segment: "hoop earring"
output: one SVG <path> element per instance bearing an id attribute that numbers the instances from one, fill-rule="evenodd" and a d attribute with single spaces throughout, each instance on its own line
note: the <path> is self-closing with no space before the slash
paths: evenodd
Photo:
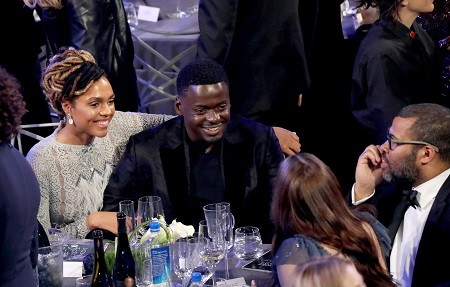
<path id="1" fill-rule="evenodd" d="M 67 115 L 68 119 L 68 123 L 71 125 L 73 125 L 73 119 L 69 114 Z"/>

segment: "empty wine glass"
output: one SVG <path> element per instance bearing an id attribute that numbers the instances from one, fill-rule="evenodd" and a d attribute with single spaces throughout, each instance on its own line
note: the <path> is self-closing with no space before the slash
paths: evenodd
<path id="1" fill-rule="evenodd" d="M 199 250 L 198 247 L 198 241 L 199 243 L 198 237 L 201 236 L 197 231 L 193 236 L 188 239 L 189 250 L 191 255 L 192 272 L 200 272 L 202 275 L 202 281 L 203 283 L 207 281 L 211 276 L 211 273 L 206 265 L 204 261 L 200 256 Z M 205 227 L 206 225 L 206 221 L 204 220 L 202 221 L 205 223 Z"/>
<path id="2" fill-rule="evenodd" d="M 183 286 L 185 286 L 185 280 L 191 276 L 192 271 L 193 267 L 192 262 L 192 255 L 191 257 L 193 247 L 189 244 L 189 238 L 185 237 L 182 237 L 173 243 L 171 251 L 172 257 L 172 263 L 174 272 L 181 280 Z"/>

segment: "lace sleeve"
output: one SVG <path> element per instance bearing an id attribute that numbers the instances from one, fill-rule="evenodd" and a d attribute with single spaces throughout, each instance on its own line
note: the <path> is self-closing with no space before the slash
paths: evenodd
<path id="1" fill-rule="evenodd" d="M 39 221 L 46 232 L 51 227 L 50 216 L 50 194 L 49 185 L 46 181 L 47 176 L 46 176 L 48 169 L 45 168 L 46 164 L 40 163 L 40 158 L 43 158 L 38 156 L 31 150 L 28 154 L 27 158 L 36 176 L 40 186 L 40 202 L 38 214 L 37 216 Z"/>

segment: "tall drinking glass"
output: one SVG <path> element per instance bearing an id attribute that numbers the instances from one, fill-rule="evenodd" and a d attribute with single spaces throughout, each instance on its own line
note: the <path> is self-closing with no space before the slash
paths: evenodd
<path id="1" fill-rule="evenodd" d="M 185 286 L 185 282 L 187 278 L 190 278 L 192 271 L 193 267 L 192 260 L 193 259 L 191 254 L 193 249 L 189 243 L 189 237 L 181 237 L 172 244 L 171 252 L 172 260 L 172 267 L 174 272 L 181 280 L 183 286 Z"/>
<path id="2" fill-rule="evenodd" d="M 226 202 L 219 202 L 221 203 L 217 203 L 217 205 L 225 207 L 225 226 L 224 231 L 225 239 L 227 247 L 225 257 L 225 279 L 230 279 L 229 275 L 228 254 L 233 246 L 234 238 L 233 231 L 235 223 L 235 221 L 234 217 L 231 212 L 230 205 L 230 203 Z"/>

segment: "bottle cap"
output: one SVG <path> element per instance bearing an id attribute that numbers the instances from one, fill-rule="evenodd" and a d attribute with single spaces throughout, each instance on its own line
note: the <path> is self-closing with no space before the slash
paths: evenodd
<path id="1" fill-rule="evenodd" d="M 160 225 L 158 221 L 153 221 L 151 222 L 150 223 L 150 230 L 151 232 L 155 232 L 159 231 L 160 227 Z"/>
<path id="2" fill-rule="evenodd" d="M 192 275 L 192 282 L 201 282 L 202 276 L 203 275 L 199 272 L 193 272 Z"/>

